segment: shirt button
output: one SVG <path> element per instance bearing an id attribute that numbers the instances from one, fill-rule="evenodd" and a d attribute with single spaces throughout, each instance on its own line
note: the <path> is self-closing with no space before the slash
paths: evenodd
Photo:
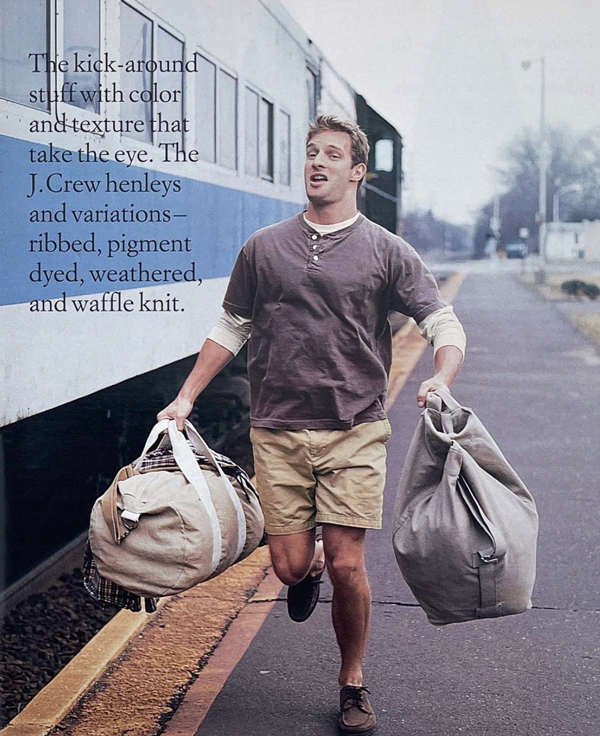
<path id="1" fill-rule="evenodd" d="M 315 250 L 319 247 L 315 244 L 315 245 L 312 246 L 312 249 Z"/>
<path id="2" fill-rule="evenodd" d="M 311 236 L 312 240 L 316 240 L 318 239 L 318 235 L 316 234 L 314 234 Z"/>
<path id="3" fill-rule="evenodd" d="M 318 261 L 319 259 L 320 258 L 316 255 L 314 255 L 313 258 L 314 261 Z"/>

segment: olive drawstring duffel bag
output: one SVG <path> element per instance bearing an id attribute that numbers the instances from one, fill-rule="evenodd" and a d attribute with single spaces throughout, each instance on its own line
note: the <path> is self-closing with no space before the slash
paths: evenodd
<path id="1" fill-rule="evenodd" d="M 460 405 L 448 391 L 440 390 L 429 394 L 404 464 L 394 512 L 393 545 L 397 561 L 404 578 L 432 624 L 439 625 L 524 612 L 529 608 L 535 579 L 538 518 L 533 498 L 473 411 Z"/>
<path id="2" fill-rule="evenodd" d="M 90 519 L 89 542 L 95 565 L 100 576 L 139 596 L 150 598 L 174 595 L 219 574 L 232 565 L 248 556 L 260 543 L 264 534 L 264 520 L 256 492 L 249 481 L 241 483 L 226 474 L 214 454 L 189 421 L 185 423 L 188 442 L 173 420 L 164 420 L 154 425 L 139 460 L 121 469 L 107 491 L 95 502 Z M 160 441 L 158 457 L 148 452 L 166 429 L 168 434 Z"/>

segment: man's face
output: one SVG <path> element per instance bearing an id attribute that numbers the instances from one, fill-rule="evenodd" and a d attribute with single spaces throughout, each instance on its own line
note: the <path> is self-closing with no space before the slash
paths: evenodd
<path id="1" fill-rule="evenodd" d="M 364 165 L 352 166 L 351 139 L 347 133 L 339 131 L 323 131 L 315 135 L 306 146 L 305 179 L 306 192 L 309 200 L 316 205 L 332 204 L 341 201 L 348 196 L 349 189 L 354 192 L 357 186 L 357 182 L 362 178 Z"/>

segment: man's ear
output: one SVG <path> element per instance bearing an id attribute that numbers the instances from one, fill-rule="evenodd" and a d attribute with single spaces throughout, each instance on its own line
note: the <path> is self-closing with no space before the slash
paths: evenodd
<path id="1" fill-rule="evenodd" d="M 352 169 L 351 178 L 350 176 L 350 181 L 361 181 L 366 174 L 367 168 L 364 163 L 357 163 Z"/>

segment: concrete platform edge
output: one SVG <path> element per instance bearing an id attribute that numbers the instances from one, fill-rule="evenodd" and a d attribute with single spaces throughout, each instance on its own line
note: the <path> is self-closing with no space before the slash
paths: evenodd
<path id="1" fill-rule="evenodd" d="M 107 623 L 88 643 L 29 703 L 0 733 L 7 736 L 43 736 L 66 716 L 80 698 L 102 674 L 114 658 L 122 652 L 132 637 L 145 627 L 152 618 L 152 614 L 138 613 L 123 610 Z M 165 604 L 166 599 L 159 601 L 159 607 Z"/>

